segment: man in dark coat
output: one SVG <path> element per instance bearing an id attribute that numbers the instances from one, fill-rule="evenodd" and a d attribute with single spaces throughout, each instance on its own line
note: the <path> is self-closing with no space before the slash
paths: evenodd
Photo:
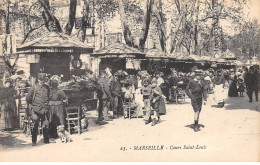
<path id="1" fill-rule="evenodd" d="M 104 71 L 102 71 L 99 79 L 98 82 L 101 88 L 102 92 L 102 109 L 99 108 L 99 114 L 98 121 L 102 121 L 104 117 L 105 122 L 106 121 L 111 121 L 108 117 L 108 110 L 110 106 L 109 107 L 110 100 L 112 96 L 111 95 L 109 85 L 109 81 L 107 77 L 106 79 L 106 72 Z"/>
<path id="2" fill-rule="evenodd" d="M 195 113 L 194 114 L 194 131 L 197 132 L 200 130 L 198 123 L 199 121 L 199 116 L 201 111 L 202 105 L 202 98 L 204 98 L 204 101 L 207 101 L 207 92 L 205 84 L 204 85 L 201 81 L 201 78 L 199 74 L 195 75 L 194 79 L 191 79 L 188 84 L 186 88 L 186 92 L 189 97 L 191 100 L 191 104 Z M 203 103 L 206 104 L 206 103 L 207 102 Z"/>
<path id="3" fill-rule="evenodd" d="M 119 104 L 119 99 L 121 98 L 122 92 L 121 86 L 119 82 L 118 83 L 118 78 L 116 77 L 113 78 L 115 79 L 110 82 L 110 92 L 112 97 L 111 100 L 111 105 L 113 112 L 113 117 L 119 117 L 118 114 L 119 116 L 118 111 L 119 107 L 118 102 Z"/>
<path id="4" fill-rule="evenodd" d="M 174 92 L 177 87 L 177 83 L 181 80 L 178 78 L 176 71 L 175 73 L 174 71 L 169 79 L 169 96 L 170 100 L 173 98 L 175 98 L 175 93 Z"/>
<path id="5" fill-rule="evenodd" d="M 32 145 L 35 146 L 37 141 L 37 137 L 39 124 L 40 120 L 43 128 L 43 131 L 44 143 L 47 144 L 50 142 L 49 139 L 49 124 L 48 120 L 49 116 L 49 107 L 48 102 L 49 104 L 50 89 L 48 85 L 47 84 L 47 75 L 44 73 L 39 73 L 38 76 L 38 83 L 34 86 L 30 88 L 26 97 L 26 101 L 32 106 L 32 119 L 34 123 L 34 125 L 32 133 Z"/>
<path id="6" fill-rule="evenodd" d="M 250 70 L 249 73 L 249 74 L 246 81 L 245 80 L 247 87 L 247 94 L 249 98 L 249 102 L 252 102 L 253 98 L 252 97 L 254 91 L 255 95 L 255 100 L 258 101 L 258 90 L 259 76 L 257 70 L 255 70 L 255 69 L 252 65 L 249 70 Z"/>

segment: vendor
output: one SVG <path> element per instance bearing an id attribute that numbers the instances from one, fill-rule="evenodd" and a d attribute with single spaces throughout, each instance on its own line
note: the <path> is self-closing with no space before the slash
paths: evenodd
<path id="1" fill-rule="evenodd" d="M 57 126 L 61 125 L 65 125 L 65 112 L 64 105 L 68 104 L 68 98 L 64 92 L 64 91 L 59 89 L 58 86 L 58 81 L 56 80 L 52 80 L 50 85 L 50 103 L 49 101 L 50 109 L 50 114 L 49 112 L 50 118 L 49 117 L 50 126 L 49 124 L 50 137 L 55 138 L 57 138 L 58 137 L 57 132 Z"/>
<path id="2" fill-rule="evenodd" d="M 0 123 L 0 128 L 4 130 L 6 130 L 13 129 L 18 127 L 18 117 L 15 99 L 19 97 L 16 90 L 14 88 L 10 79 L 6 79 L 5 82 L 5 88 L 2 88 L 0 92 L 1 92 L 0 103 L 1 114 Z"/>

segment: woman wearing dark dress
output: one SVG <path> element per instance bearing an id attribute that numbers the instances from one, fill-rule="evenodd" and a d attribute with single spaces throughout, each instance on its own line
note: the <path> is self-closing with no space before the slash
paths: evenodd
<path id="1" fill-rule="evenodd" d="M 50 103 L 49 101 L 50 109 L 50 122 L 49 126 L 50 136 L 52 138 L 56 138 L 57 136 L 57 126 L 62 125 L 66 126 L 65 125 L 65 113 L 64 106 L 68 101 L 68 99 L 66 95 L 63 91 L 58 88 L 58 81 L 54 80 L 51 81 L 50 98 Z"/>
<path id="2" fill-rule="evenodd" d="M 12 129 L 17 128 L 19 123 L 17 111 L 16 107 L 16 103 L 15 99 L 19 97 L 16 90 L 15 89 L 12 85 L 12 81 L 10 80 L 6 80 L 5 83 L 5 88 L 1 88 L 0 91 L 0 108 L 1 112 L 0 125 L 0 129 L 3 130 L 8 130 Z"/>
<path id="3" fill-rule="evenodd" d="M 237 81 L 237 76 L 236 76 L 234 71 L 232 69 L 231 72 L 232 70 L 229 81 L 231 82 L 229 87 L 228 96 L 231 97 L 238 97 Z"/>

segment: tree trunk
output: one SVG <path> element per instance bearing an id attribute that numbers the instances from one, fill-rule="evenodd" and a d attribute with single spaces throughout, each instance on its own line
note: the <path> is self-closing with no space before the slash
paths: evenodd
<path id="1" fill-rule="evenodd" d="M 6 21 L 6 34 L 10 34 L 10 28 L 9 17 L 10 13 L 9 10 L 10 6 L 9 2 L 7 8 Z"/>
<path id="2" fill-rule="evenodd" d="M 86 36 L 86 30 L 89 25 L 89 12 L 90 8 L 89 7 L 89 2 L 88 0 L 84 0 L 84 7 L 83 11 L 82 24 L 81 29 L 82 33 L 81 40 L 83 42 L 85 42 Z"/>
<path id="3" fill-rule="evenodd" d="M 197 0 L 196 3 L 196 16 L 194 28 L 194 54 L 197 55 L 198 53 L 198 22 L 199 8 L 199 2 L 200 4 L 199 0 Z"/>
<path id="4" fill-rule="evenodd" d="M 132 47 L 134 46 L 133 41 L 133 40 L 130 28 L 126 21 L 127 21 L 125 17 L 125 13 L 123 0 L 119 0 L 119 9 L 121 21 L 121 25 L 123 30 L 123 33 L 126 44 Z"/>
<path id="5" fill-rule="evenodd" d="M 142 50 L 144 50 L 145 44 L 148 34 L 151 18 L 153 4 L 154 0 L 147 0 L 146 3 L 146 11 L 143 24 L 142 28 L 142 32 L 139 42 L 139 48 Z"/>
<path id="6" fill-rule="evenodd" d="M 17 62 L 19 58 L 19 53 L 16 57 L 14 64 L 12 65 L 10 61 L 10 55 L 8 54 L 4 54 L 2 58 L 3 58 L 5 65 L 5 71 L 3 77 L 3 84 L 5 84 L 6 79 L 10 77 L 11 76 L 15 66 L 16 66 Z M 9 15 L 10 15 L 9 7 L 10 9 L 10 4 L 8 3 L 6 18 L 6 33 L 7 35 L 11 33 L 10 28 L 10 20 L 8 19 L 10 19 Z M 12 44 L 12 41 L 9 42 Z M 8 47 L 6 44 L 6 48 Z M 13 53 L 11 52 L 10 52 L 11 54 Z"/>
<path id="7" fill-rule="evenodd" d="M 77 4 L 77 0 L 70 0 L 69 16 L 69 19 L 67 25 L 65 27 L 65 34 L 70 35 L 71 35 L 72 30 L 75 22 L 76 10 Z"/>
<path id="8" fill-rule="evenodd" d="M 62 32 L 62 29 L 58 20 L 51 12 L 50 9 L 49 0 L 39 0 L 39 1 L 41 5 L 44 9 L 44 12 L 43 10 L 42 14 L 45 24 L 46 28 L 51 32 L 52 31 Z"/>
<path id="9" fill-rule="evenodd" d="M 182 13 L 177 24 L 177 27 L 175 32 L 172 38 L 172 42 L 174 42 L 176 39 L 177 34 L 179 30 L 181 24 L 184 16 L 184 14 Z M 170 53 L 173 53 L 174 49 L 175 51 L 176 45 L 178 43 L 176 40 L 175 44 L 172 44 Z"/>
<path id="10" fill-rule="evenodd" d="M 159 2 L 158 7 L 158 12 L 156 16 L 157 20 L 157 26 L 159 38 L 162 51 L 164 51 L 165 53 L 166 49 L 166 33 L 165 26 L 163 22 L 162 4 L 161 0 L 157 1 Z"/>

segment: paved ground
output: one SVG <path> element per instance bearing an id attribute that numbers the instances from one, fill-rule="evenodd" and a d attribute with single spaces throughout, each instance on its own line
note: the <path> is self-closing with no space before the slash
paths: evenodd
<path id="1" fill-rule="evenodd" d="M 95 124 L 93 117 L 97 116 L 94 110 L 87 115 L 91 116 L 89 128 L 80 136 L 76 134 L 72 135 L 73 143 L 62 144 L 58 139 L 56 143 L 44 145 L 42 139 L 37 144 L 37 146 L 32 147 L 29 138 L 19 131 L 7 132 L 1 132 L 0 137 L 0 143 L 1 147 L 0 160 L 5 161 L 260 161 L 260 117 L 259 102 L 249 103 L 247 97 L 227 98 L 225 107 L 221 109 L 215 107 L 211 95 L 207 105 L 203 106 L 203 108 L 200 119 L 200 123 L 204 126 L 200 132 L 196 133 L 192 130 L 193 118 L 193 111 L 191 107 L 189 98 L 184 105 L 167 104 L 167 114 L 162 116 L 163 122 L 153 127 L 144 124 L 143 119 L 115 119 L 107 124 L 99 126 Z M 155 149 L 153 150 L 143 150 L 145 149 Z"/>

